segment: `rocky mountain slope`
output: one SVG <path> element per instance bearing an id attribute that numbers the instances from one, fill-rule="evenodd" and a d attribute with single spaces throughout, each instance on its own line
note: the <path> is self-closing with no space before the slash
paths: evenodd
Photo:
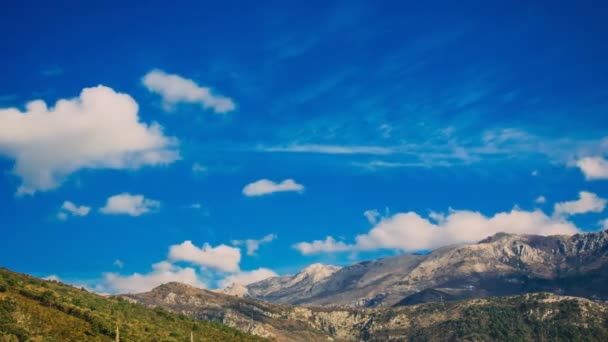
<path id="1" fill-rule="evenodd" d="M 608 337 L 608 307 L 604 304 L 580 298 L 541 293 L 509 297 L 497 297 L 445 303 L 435 303 L 383 308 L 301 307 L 282 304 L 273 304 L 252 299 L 230 296 L 177 283 L 169 283 L 146 293 L 125 295 L 123 297 L 152 307 L 159 306 L 171 311 L 199 319 L 216 321 L 249 333 L 280 341 L 403 341 L 407 340 L 450 341 L 456 340 L 481 341 L 513 341 L 517 340 L 562 341 L 574 340 L 605 341 Z"/>
<path id="2" fill-rule="evenodd" d="M 323 283 L 326 279 L 340 270 L 340 267 L 329 265 L 317 264 L 310 265 L 294 275 L 288 275 L 279 277 L 275 277 L 247 286 L 247 295 L 256 298 L 262 298 L 269 301 L 289 303 L 296 304 L 300 295 L 308 293 L 314 293 L 318 284 Z"/>
<path id="3" fill-rule="evenodd" d="M 281 303 L 316 305 L 364 307 L 387 306 L 500 295 L 510 295 L 541 291 L 595 298 L 608 298 L 608 239 L 606 231 L 568 236 L 546 236 L 497 234 L 475 244 L 443 247 L 424 255 L 404 255 L 359 263 L 330 272 L 315 281 L 301 275 L 270 278 L 247 286 L 250 297 Z"/>

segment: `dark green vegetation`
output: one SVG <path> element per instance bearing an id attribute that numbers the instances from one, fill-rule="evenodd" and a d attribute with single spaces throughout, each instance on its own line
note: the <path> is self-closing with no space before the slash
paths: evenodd
<path id="1" fill-rule="evenodd" d="M 196 321 L 184 315 L 177 315 L 161 308 L 149 309 L 141 305 L 131 303 L 119 298 L 108 298 L 56 282 L 42 280 L 0 268 L 0 341 L 114 341 L 117 323 L 119 325 L 121 341 L 189 341 L 192 331 L 195 341 L 262 341 L 257 337 L 248 335 L 220 324 L 204 321 Z"/>
<path id="2" fill-rule="evenodd" d="M 499 297 L 450 303 L 446 305 L 436 304 L 427 304 L 413 307 L 409 313 L 414 317 L 413 325 L 403 331 L 410 341 L 571 341 L 608 341 L 608 308 L 604 305 L 578 298 L 562 297 L 544 293 L 510 297 Z"/>

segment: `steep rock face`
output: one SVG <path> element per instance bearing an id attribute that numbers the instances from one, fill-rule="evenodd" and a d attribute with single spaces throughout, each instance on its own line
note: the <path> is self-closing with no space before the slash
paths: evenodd
<path id="1" fill-rule="evenodd" d="M 275 302 L 293 304 L 363 306 L 388 306 L 409 302 L 405 298 L 429 289 L 434 289 L 442 295 L 430 296 L 419 296 L 412 302 L 417 302 L 423 298 L 441 298 L 456 299 L 525 293 L 536 291 L 546 291 L 584 296 L 608 297 L 607 276 L 605 271 L 608 267 L 608 240 L 606 231 L 568 236 L 548 236 L 518 235 L 499 233 L 476 244 L 442 247 L 426 255 L 404 255 L 355 264 L 338 270 L 315 282 L 303 282 L 301 275 L 272 278 L 247 286 L 252 297 Z"/>

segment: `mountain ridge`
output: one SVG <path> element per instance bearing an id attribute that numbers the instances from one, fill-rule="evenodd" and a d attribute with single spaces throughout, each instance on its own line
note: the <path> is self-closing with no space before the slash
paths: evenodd
<path id="1" fill-rule="evenodd" d="M 359 307 L 391 306 L 401 302 L 407 297 L 428 289 L 448 288 L 452 292 L 445 295 L 454 299 L 516 294 L 538 291 L 546 291 L 558 293 L 570 293 L 582 296 L 596 295 L 608 299 L 608 293 L 598 282 L 604 281 L 602 269 L 608 267 L 608 240 L 606 231 L 589 233 L 546 236 L 499 233 L 473 244 L 445 246 L 432 251 L 426 255 L 408 254 L 362 262 L 343 267 L 315 283 L 292 283 L 288 286 L 281 287 L 286 276 L 266 279 L 246 286 L 251 297 L 264 300 L 297 305 L 335 305 Z M 582 277 L 588 277 L 592 280 L 589 294 L 576 290 L 570 282 Z"/>

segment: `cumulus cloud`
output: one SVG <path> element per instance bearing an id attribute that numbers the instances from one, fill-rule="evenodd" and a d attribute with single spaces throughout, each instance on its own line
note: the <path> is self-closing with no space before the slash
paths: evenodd
<path id="1" fill-rule="evenodd" d="M 187 240 L 180 244 L 171 246 L 169 252 L 169 260 L 174 261 L 183 261 L 188 262 L 202 266 L 208 267 L 227 272 L 238 272 L 240 269 L 239 265 L 241 257 L 240 249 L 222 244 L 214 247 L 206 243 L 200 248 L 196 246 L 189 240 Z"/>
<path id="2" fill-rule="evenodd" d="M 160 202 L 158 201 L 146 198 L 142 195 L 132 195 L 128 193 L 121 193 L 108 198 L 104 207 L 100 208 L 100 212 L 110 215 L 123 215 L 138 216 L 155 211 L 160 207 Z"/>
<path id="3" fill-rule="evenodd" d="M 160 125 L 156 123 L 149 124 L 141 123 L 138 114 L 138 104 L 129 95 L 116 92 L 112 89 L 104 86 L 83 89 L 78 98 L 60 100 L 50 109 L 43 100 L 36 100 L 28 103 L 24 112 L 14 108 L 0 109 L 0 155 L 4 155 L 14 160 L 13 173 L 22 180 L 17 194 L 31 194 L 56 188 L 70 175 L 82 169 L 134 169 L 148 165 L 168 164 L 179 158 L 176 139 L 165 136 Z"/>
<path id="4" fill-rule="evenodd" d="M 124 262 L 119 259 L 116 259 L 113 264 L 117 267 L 122 269 L 124 266 Z"/>
<path id="5" fill-rule="evenodd" d="M 540 210 L 528 211 L 514 209 L 509 212 L 501 212 L 489 217 L 477 212 L 464 210 L 460 211 L 452 210 L 439 221 L 423 217 L 414 212 L 399 213 L 383 219 L 367 233 L 359 235 L 355 238 L 355 243 L 351 244 L 336 241 L 330 236 L 323 240 L 297 243 L 294 247 L 304 254 L 326 253 L 350 251 L 367 251 L 383 249 L 395 249 L 405 251 L 430 250 L 444 245 L 475 242 L 499 232 L 522 234 L 552 235 L 557 234 L 572 234 L 578 232 L 577 227 L 571 223 L 560 217 L 549 217 Z"/>
<path id="6" fill-rule="evenodd" d="M 317 240 L 310 242 L 301 242 L 294 245 L 293 247 L 305 255 L 321 253 L 331 253 L 349 251 L 355 250 L 354 246 L 350 245 L 340 241 L 336 241 L 333 237 L 329 236 L 324 240 Z"/>
<path id="7" fill-rule="evenodd" d="M 546 199 L 543 195 L 539 196 L 535 199 L 535 203 L 539 204 L 543 204 L 546 203 Z"/>
<path id="8" fill-rule="evenodd" d="M 143 84 L 148 90 L 161 96 L 165 107 L 168 110 L 178 103 L 193 103 L 200 104 L 203 108 L 212 110 L 216 113 L 225 113 L 235 109 L 235 103 L 231 98 L 215 94 L 213 94 L 211 88 L 202 86 L 190 79 L 185 78 L 175 74 L 168 74 L 161 70 L 152 70 L 145 75 L 142 80 Z"/>
<path id="9" fill-rule="evenodd" d="M 584 175 L 587 180 L 591 180 L 608 179 L 608 160 L 600 157 L 586 157 L 577 161 L 576 164 L 580 169 Z"/>
<path id="10" fill-rule="evenodd" d="M 62 205 L 58 214 L 58 218 L 64 220 L 71 216 L 85 216 L 89 214 L 91 207 L 82 205 L 78 206 L 70 201 L 65 201 Z"/>
<path id="11" fill-rule="evenodd" d="M 582 214 L 592 212 L 598 213 L 603 211 L 606 205 L 607 200 L 599 197 L 595 194 L 590 192 L 582 191 L 579 194 L 579 199 L 577 200 L 556 203 L 554 206 L 554 215 L 571 215 Z"/>
<path id="12" fill-rule="evenodd" d="M 271 242 L 277 238 L 277 234 L 269 234 L 260 239 L 232 240 L 232 244 L 236 246 L 240 246 L 244 245 L 246 248 L 246 254 L 250 256 L 255 255 L 261 244 L 263 244 Z"/>
<path id="13" fill-rule="evenodd" d="M 170 282 L 179 282 L 201 288 L 207 287 L 199 278 L 194 268 L 188 267 L 180 267 L 165 261 L 154 264 L 152 267 L 152 271 L 146 274 L 134 273 L 126 276 L 115 273 L 105 273 L 103 277 L 103 281 L 100 288 L 103 291 L 114 293 L 136 293 L 148 291 L 160 285 Z"/>
<path id="14" fill-rule="evenodd" d="M 298 183 L 292 179 L 286 179 L 279 183 L 276 183 L 270 180 L 266 179 L 262 179 L 255 182 L 248 184 L 244 187 L 242 191 L 244 195 L 249 197 L 256 196 L 261 196 L 271 194 L 277 192 L 301 192 L 304 190 L 304 186 Z"/>
<path id="15" fill-rule="evenodd" d="M 249 271 L 244 271 L 233 274 L 226 277 L 218 282 L 219 288 L 224 288 L 231 285 L 235 283 L 243 285 L 247 285 L 269 278 L 279 276 L 276 272 L 266 268 L 260 268 L 255 270 Z"/>

